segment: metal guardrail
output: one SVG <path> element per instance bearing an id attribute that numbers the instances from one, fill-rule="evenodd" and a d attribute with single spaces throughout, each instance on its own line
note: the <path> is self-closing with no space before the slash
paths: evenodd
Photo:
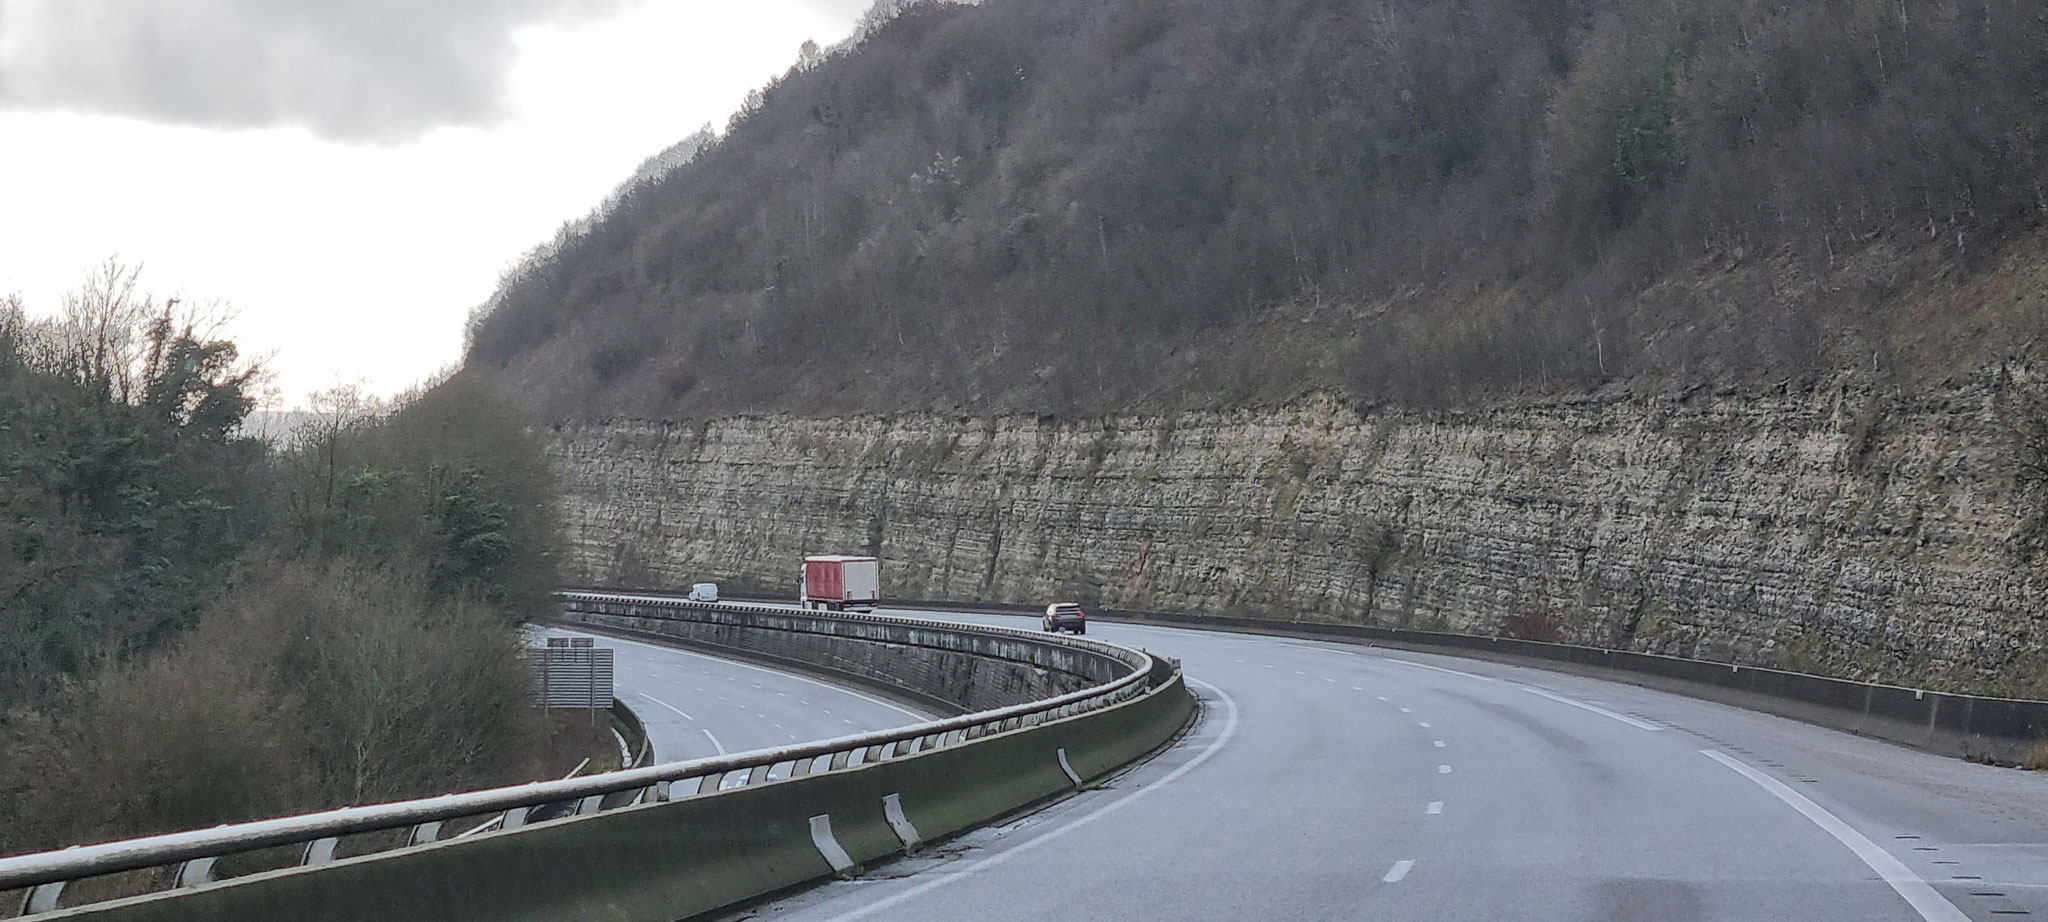
<path id="1" fill-rule="evenodd" d="M 819 616 L 842 622 L 861 622 L 895 626 L 915 626 L 956 633 L 973 633 L 1044 640 L 1058 639 L 1061 645 L 1083 649 L 1123 661 L 1133 669 L 1148 669 L 1154 657 L 1143 651 L 1088 639 L 1081 636 L 1049 634 L 999 626 L 866 613 L 829 611 L 797 608 L 792 605 L 732 602 L 697 602 L 682 598 L 649 593 L 586 591 L 560 591 L 555 595 L 561 599 L 614 602 L 659 608 L 749 612 L 790 617 Z M 961 603 L 963 608 L 972 608 L 976 603 Z"/>
<path id="2" fill-rule="evenodd" d="M 80 879 L 121 872 L 178 866 L 174 887 L 191 887 L 216 880 L 215 863 L 223 857 L 302 844 L 301 867 L 333 861 L 340 837 L 391 830 L 409 830 L 404 848 L 439 841 L 445 821 L 469 817 L 491 817 L 477 828 L 520 829 L 535 811 L 574 805 L 550 815 L 579 815 L 641 803 L 715 795 L 719 792 L 818 773 L 841 771 L 1085 713 L 1135 698 L 1150 689 L 1159 659 L 1143 651 L 1080 638 L 1057 637 L 1000 627 L 873 615 L 801 612 L 809 616 L 1018 638 L 1088 650 L 1125 662 L 1132 671 L 1110 681 L 1046 699 L 897 728 L 796 745 L 573 778 L 193 830 L 0 859 L 0 893 L 26 889 L 20 911 L 25 915 L 57 909 L 65 885 Z M 670 607 L 798 613 L 778 606 L 690 602 L 653 596 L 600 593 L 560 593 L 562 598 Z M 607 796 L 626 792 L 633 795 L 610 805 Z"/>

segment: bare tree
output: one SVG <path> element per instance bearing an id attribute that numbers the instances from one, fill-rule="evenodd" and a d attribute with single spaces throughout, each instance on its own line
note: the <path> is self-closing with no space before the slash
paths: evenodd
<path id="1" fill-rule="evenodd" d="M 59 315 L 44 321 L 16 319 L 25 359 L 36 368 L 98 389 L 120 403 L 141 404 L 171 377 L 191 377 L 175 365 L 196 361 L 205 367 L 188 370 L 248 384 L 260 375 L 258 363 L 244 361 L 223 335 L 234 313 L 219 302 L 196 302 L 174 296 L 161 301 L 141 289 L 142 263 L 130 264 L 113 255 L 87 273 L 77 290 L 64 295 Z M 18 298 L 12 298 L 17 313 L 20 309 Z"/>
<path id="2" fill-rule="evenodd" d="M 391 408 L 386 402 L 364 390 L 361 381 L 335 385 L 308 395 L 306 417 L 293 428 L 286 441 L 293 455 L 317 465 L 316 477 L 320 492 L 318 496 L 295 497 L 295 502 L 321 507 L 331 506 L 341 463 L 340 455 L 345 436 L 386 416 Z"/>

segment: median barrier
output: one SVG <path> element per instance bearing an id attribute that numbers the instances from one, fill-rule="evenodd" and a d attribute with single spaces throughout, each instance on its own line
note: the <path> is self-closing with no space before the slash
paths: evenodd
<path id="1" fill-rule="evenodd" d="M 958 713 L 1013 704 L 1102 682 L 1133 669 L 1133 661 L 1090 645 L 1087 641 L 975 626 L 858 614 L 820 612 L 765 605 L 709 603 L 627 593 L 569 593 L 557 624 L 657 639 L 720 655 L 801 670 L 908 701 L 938 713 Z"/>

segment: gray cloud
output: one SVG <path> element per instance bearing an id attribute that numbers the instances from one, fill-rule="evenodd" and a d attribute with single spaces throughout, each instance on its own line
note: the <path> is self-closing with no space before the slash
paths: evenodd
<path id="1" fill-rule="evenodd" d="M 214 127 L 305 126 L 327 138 L 388 143 L 409 139 L 440 125 L 485 123 L 500 113 L 514 51 L 512 32 L 523 26 L 575 20 L 613 12 L 633 0 L 0 0 L 0 106 L 16 109 L 83 111 Z"/>

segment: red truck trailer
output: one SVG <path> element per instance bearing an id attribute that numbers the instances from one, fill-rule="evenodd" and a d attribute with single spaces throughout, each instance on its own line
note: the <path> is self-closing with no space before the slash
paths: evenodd
<path id="1" fill-rule="evenodd" d="M 802 607 L 809 609 L 872 611 L 879 597 L 878 559 L 870 556 L 819 555 L 804 557 L 800 593 Z"/>

